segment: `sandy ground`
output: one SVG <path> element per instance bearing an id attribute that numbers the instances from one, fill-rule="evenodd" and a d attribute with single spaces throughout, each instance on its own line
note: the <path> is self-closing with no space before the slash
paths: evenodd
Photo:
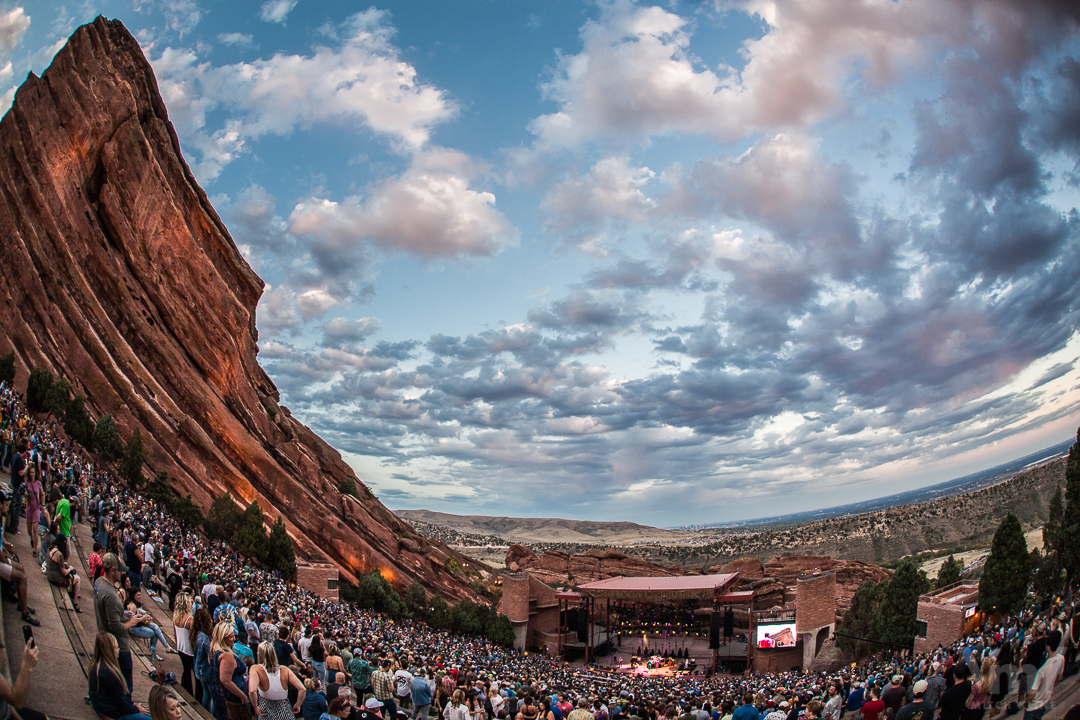
<path id="1" fill-rule="evenodd" d="M 957 554 L 954 557 L 966 566 L 990 550 L 989 546 Z M 936 578 L 941 567 L 948 556 L 927 561 L 921 565 L 921 569 L 925 571 L 930 578 Z M 1042 548 L 1042 528 L 1036 528 L 1025 533 L 1025 537 L 1029 551 L 1033 548 Z"/>

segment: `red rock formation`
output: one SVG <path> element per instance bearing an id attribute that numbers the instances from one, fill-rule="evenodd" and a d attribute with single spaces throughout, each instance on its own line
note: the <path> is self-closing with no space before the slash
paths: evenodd
<path id="1" fill-rule="evenodd" d="M 841 560 L 825 556 L 796 555 L 772 559 L 764 565 L 764 574 L 775 579 L 787 588 L 795 588 L 797 577 L 816 571 L 836 573 L 837 593 L 837 610 L 841 615 L 849 607 L 851 598 L 861 583 L 868 580 L 877 583 L 892 576 L 891 571 L 872 564 L 856 560 Z"/>
<path id="2" fill-rule="evenodd" d="M 572 555 L 559 551 L 547 551 L 539 557 L 523 545 L 513 544 L 508 549 L 505 560 L 506 567 L 513 572 L 526 571 L 548 585 L 557 586 L 586 583 L 617 576 L 639 577 L 650 576 L 679 576 L 687 574 L 682 568 L 661 566 L 614 550 L 591 549 L 583 553 Z"/>
<path id="3" fill-rule="evenodd" d="M 746 557 L 733 560 L 717 568 L 712 568 L 708 571 L 712 574 L 719 573 L 726 573 L 739 572 L 741 580 L 748 581 L 760 579 L 764 577 L 764 568 L 760 560 L 754 557 Z"/>
<path id="4" fill-rule="evenodd" d="M 138 426 L 142 431 L 150 471 L 167 470 L 174 486 L 204 508 L 226 489 L 243 503 L 259 502 L 270 521 L 282 515 L 302 557 L 338 563 L 348 580 L 377 568 L 401 589 L 414 578 L 450 598 L 477 597 L 466 585 L 444 569 L 453 552 L 422 537 L 393 515 L 359 482 L 361 501 L 340 494 L 338 486 L 355 475 L 339 454 L 278 405 L 279 392 L 257 362 L 255 311 L 264 283 L 246 263 L 185 162 L 151 68 L 135 40 L 119 22 L 100 18 L 78 29 L 41 78 L 29 75 L 0 126 L 0 354 L 15 350 L 21 386 L 31 367 L 47 368 L 84 394 L 94 415 L 113 414 L 125 438 Z"/>

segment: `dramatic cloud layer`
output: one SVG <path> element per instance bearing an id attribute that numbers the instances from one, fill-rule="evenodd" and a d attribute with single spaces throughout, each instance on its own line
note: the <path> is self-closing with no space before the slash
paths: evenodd
<path id="1" fill-rule="evenodd" d="M 344 4 L 319 14 L 293 0 L 208 11 L 192 0 L 170 6 L 102 0 L 90 4 L 137 27 L 188 158 L 242 251 L 268 284 L 258 309 L 261 358 L 293 413 L 331 441 L 391 506 L 434 507 L 450 511 L 624 519 L 671 525 L 760 516 L 865 499 L 960 476 L 1066 440 L 1080 422 L 1080 28 L 1069 3 L 998 0 L 749 0 L 659 4 L 624 0 L 552 5 L 542 18 L 514 4 L 388 1 L 359 13 Z M 0 62 L 10 80 L 59 39 L 18 8 L 0 16 Z"/>

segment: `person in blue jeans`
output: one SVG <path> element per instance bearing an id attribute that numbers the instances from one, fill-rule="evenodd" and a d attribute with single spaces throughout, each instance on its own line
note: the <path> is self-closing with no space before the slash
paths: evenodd
<path id="1" fill-rule="evenodd" d="M 129 687 L 119 665 L 117 641 L 109 632 L 99 632 L 96 637 L 91 666 L 88 672 L 89 692 L 92 707 L 99 715 L 116 720 L 151 720 L 147 708 L 137 705 L 131 701 Z"/>

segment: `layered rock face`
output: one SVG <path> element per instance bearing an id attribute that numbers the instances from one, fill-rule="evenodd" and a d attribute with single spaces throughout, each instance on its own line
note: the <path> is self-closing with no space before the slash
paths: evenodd
<path id="1" fill-rule="evenodd" d="M 526 571 L 548 585 L 583 584 L 617 576 L 637 577 L 658 576 L 679 576 L 687 574 L 682 568 L 661 566 L 614 550 L 593 549 L 574 555 L 559 551 L 547 551 L 539 557 L 523 545 L 513 544 L 508 548 L 505 561 L 506 567 L 513 572 Z"/>
<path id="2" fill-rule="evenodd" d="M 24 388 L 29 367 L 47 368 L 84 394 L 94 415 L 113 414 L 125 438 L 141 427 L 151 471 L 167 470 L 175 488 L 204 508 L 226 489 L 243 504 L 259 502 L 270 522 L 282 515 L 302 557 L 337 563 L 349 580 L 377 568 L 400 589 L 414 579 L 450 598 L 476 597 L 466 584 L 444 570 L 450 556 L 467 566 L 476 564 L 421 536 L 393 515 L 357 480 L 362 500 L 340 494 L 339 484 L 355 475 L 339 454 L 279 405 L 279 392 L 257 362 L 255 311 L 264 283 L 247 264 L 184 161 L 152 71 L 139 46 L 121 23 L 100 18 L 78 29 L 41 78 L 30 74 L 0 125 L 0 354 L 15 350 L 19 372 L 16 384 Z"/>
<path id="3" fill-rule="evenodd" d="M 754 591 L 755 608 L 760 610 L 778 608 L 795 602 L 797 581 L 800 576 L 820 572 L 835 572 L 838 620 L 850 605 L 851 598 L 861 583 L 868 580 L 877 583 L 892 576 L 890 571 L 861 561 L 841 560 L 826 556 L 795 555 L 775 558 L 764 564 L 755 557 L 740 558 L 708 569 L 708 574 L 740 573 L 734 591 Z M 693 574 L 675 566 L 662 566 L 613 550 L 594 549 L 573 555 L 557 551 L 547 551 L 539 557 L 523 544 L 513 544 L 507 550 L 505 565 L 512 572 L 527 572 L 550 586 L 578 585 L 613 577 L 679 576 Z M 736 624 L 744 628 L 748 623 L 746 610 L 736 610 Z"/>

